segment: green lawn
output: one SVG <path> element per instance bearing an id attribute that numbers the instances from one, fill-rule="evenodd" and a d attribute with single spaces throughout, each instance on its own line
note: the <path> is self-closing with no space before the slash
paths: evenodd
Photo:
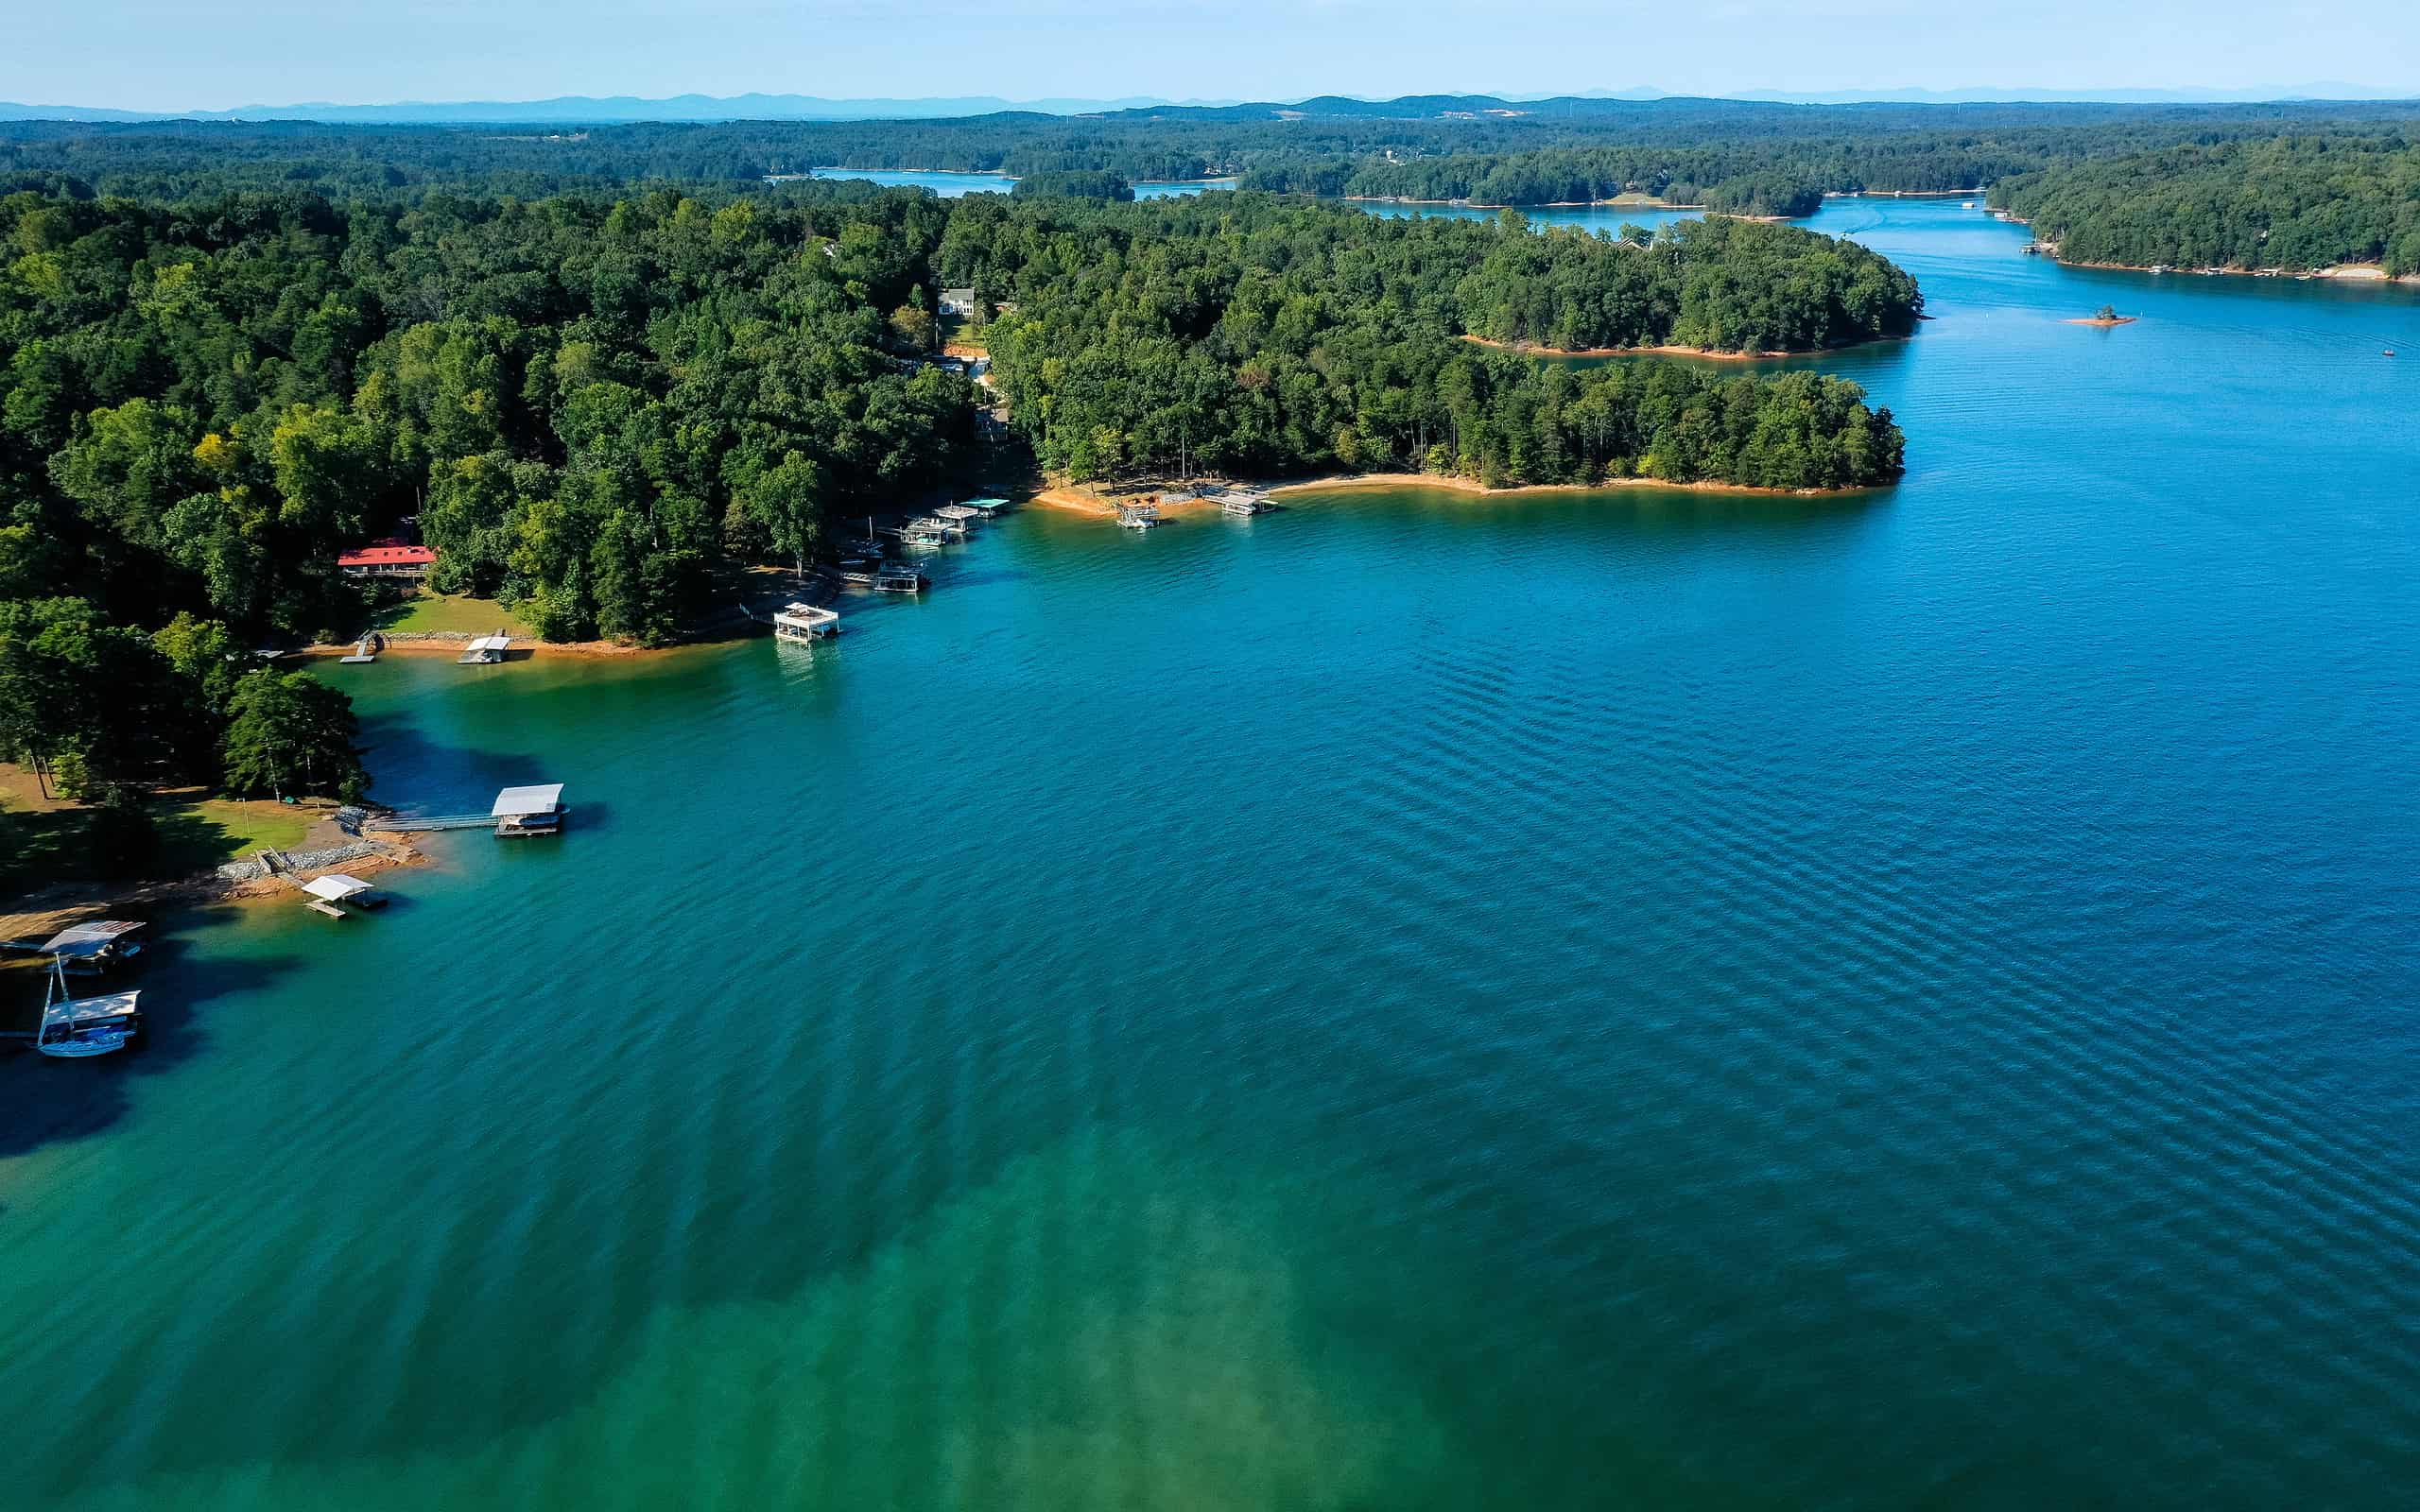
<path id="1" fill-rule="evenodd" d="M 175 879 L 196 874 L 265 848 L 296 849 L 327 806 L 285 805 L 265 800 L 236 801 L 185 792 L 159 795 L 148 803 L 156 829 L 158 849 L 140 871 L 146 878 Z M 83 807 L 44 798 L 29 774 L 15 766 L 0 766 L 0 896 L 12 896 L 59 883 L 101 881 L 90 837 L 91 813 Z"/>
<path id="2" fill-rule="evenodd" d="M 511 613 L 494 601 L 466 596 L 420 593 L 401 603 L 375 611 L 371 622 L 375 628 L 390 632 L 457 632 L 476 635 L 500 630 L 521 638 L 532 633 Z"/>
<path id="3" fill-rule="evenodd" d="M 188 876 L 267 847 L 282 850 L 297 849 L 320 813 L 312 809 L 267 802 L 216 799 L 163 799 L 153 807 L 161 842 L 159 858 L 152 869 L 164 877 Z"/>

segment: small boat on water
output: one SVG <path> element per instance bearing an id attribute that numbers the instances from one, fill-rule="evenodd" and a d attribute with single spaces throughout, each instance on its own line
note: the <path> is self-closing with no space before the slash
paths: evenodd
<path id="1" fill-rule="evenodd" d="M 1154 503 L 1135 506 L 1118 505 L 1117 509 L 1117 523 L 1121 527 L 1138 531 L 1154 527 L 1162 523 L 1158 507 Z"/>
<path id="2" fill-rule="evenodd" d="M 126 991 L 78 999 L 71 997 L 61 959 L 54 956 L 52 974 L 34 1047 L 43 1055 L 65 1058 L 84 1058 L 122 1050 L 133 1038 L 139 1027 L 138 991 Z"/>
<path id="3" fill-rule="evenodd" d="M 921 593 L 926 585 L 926 579 L 913 566 L 904 563 L 885 565 L 873 575 L 870 584 L 876 592 L 908 593 Z"/>

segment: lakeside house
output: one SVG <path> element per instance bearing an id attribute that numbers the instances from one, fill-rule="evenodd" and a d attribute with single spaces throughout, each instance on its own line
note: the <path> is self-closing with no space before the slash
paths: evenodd
<path id="1" fill-rule="evenodd" d="M 418 581 L 425 578 L 438 557 L 432 548 L 389 538 L 343 553 L 337 558 L 337 567 L 346 577 L 358 579 L 386 578 Z"/>
<path id="2" fill-rule="evenodd" d="M 943 288 L 939 295 L 941 315 L 973 318 L 977 312 L 976 291 L 971 287 Z"/>

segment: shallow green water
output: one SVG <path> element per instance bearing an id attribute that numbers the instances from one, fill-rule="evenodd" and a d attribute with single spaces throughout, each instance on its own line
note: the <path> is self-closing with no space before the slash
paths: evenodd
<path id="1" fill-rule="evenodd" d="M 449 809 L 537 778 L 568 782 L 574 828 L 551 845 L 454 836 L 383 918 L 337 927 L 296 910 L 187 920 L 148 972 L 149 1048 L 105 1065 L 0 1057 L 0 1396 L 12 1434 L 0 1505 L 70 1508 L 801 1507 L 2399 1506 L 2414 1479 L 2420 1077 L 2412 793 L 2420 788 L 2420 301 L 2390 291 L 2066 272 L 2016 255 L 2024 234 L 1942 204 L 1841 202 L 1824 215 L 1915 270 L 1938 317 L 1915 341 L 1831 358 L 1899 412 L 1914 471 L 1891 493 L 1820 504 L 1652 491 L 1481 500 L 1424 490 L 1320 495 L 1250 523 L 1185 521 L 1136 539 L 1089 520 L 1028 513 L 945 555 L 927 603 L 854 603 L 838 644 L 698 650 L 647 664 L 389 662 L 349 670 L 389 800 Z M 2146 318 L 2108 333 L 2060 323 L 2108 300 Z"/>

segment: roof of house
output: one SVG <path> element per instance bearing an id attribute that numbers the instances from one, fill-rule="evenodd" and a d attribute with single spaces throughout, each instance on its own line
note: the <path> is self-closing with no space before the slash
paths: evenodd
<path id="1" fill-rule="evenodd" d="M 503 790 L 495 800 L 490 816 L 499 818 L 515 817 L 552 813 L 559 807 L 563 784 L 555 783 L 513 787 Z"/>
<path id="2" fill-rule="evenodd" d="M 430 565 L 437 559 L 434 550 L 425 546 L 389 541 L 379 541 L 339 555 L 337 561 L 340 567 L 389 565 Z"/>

